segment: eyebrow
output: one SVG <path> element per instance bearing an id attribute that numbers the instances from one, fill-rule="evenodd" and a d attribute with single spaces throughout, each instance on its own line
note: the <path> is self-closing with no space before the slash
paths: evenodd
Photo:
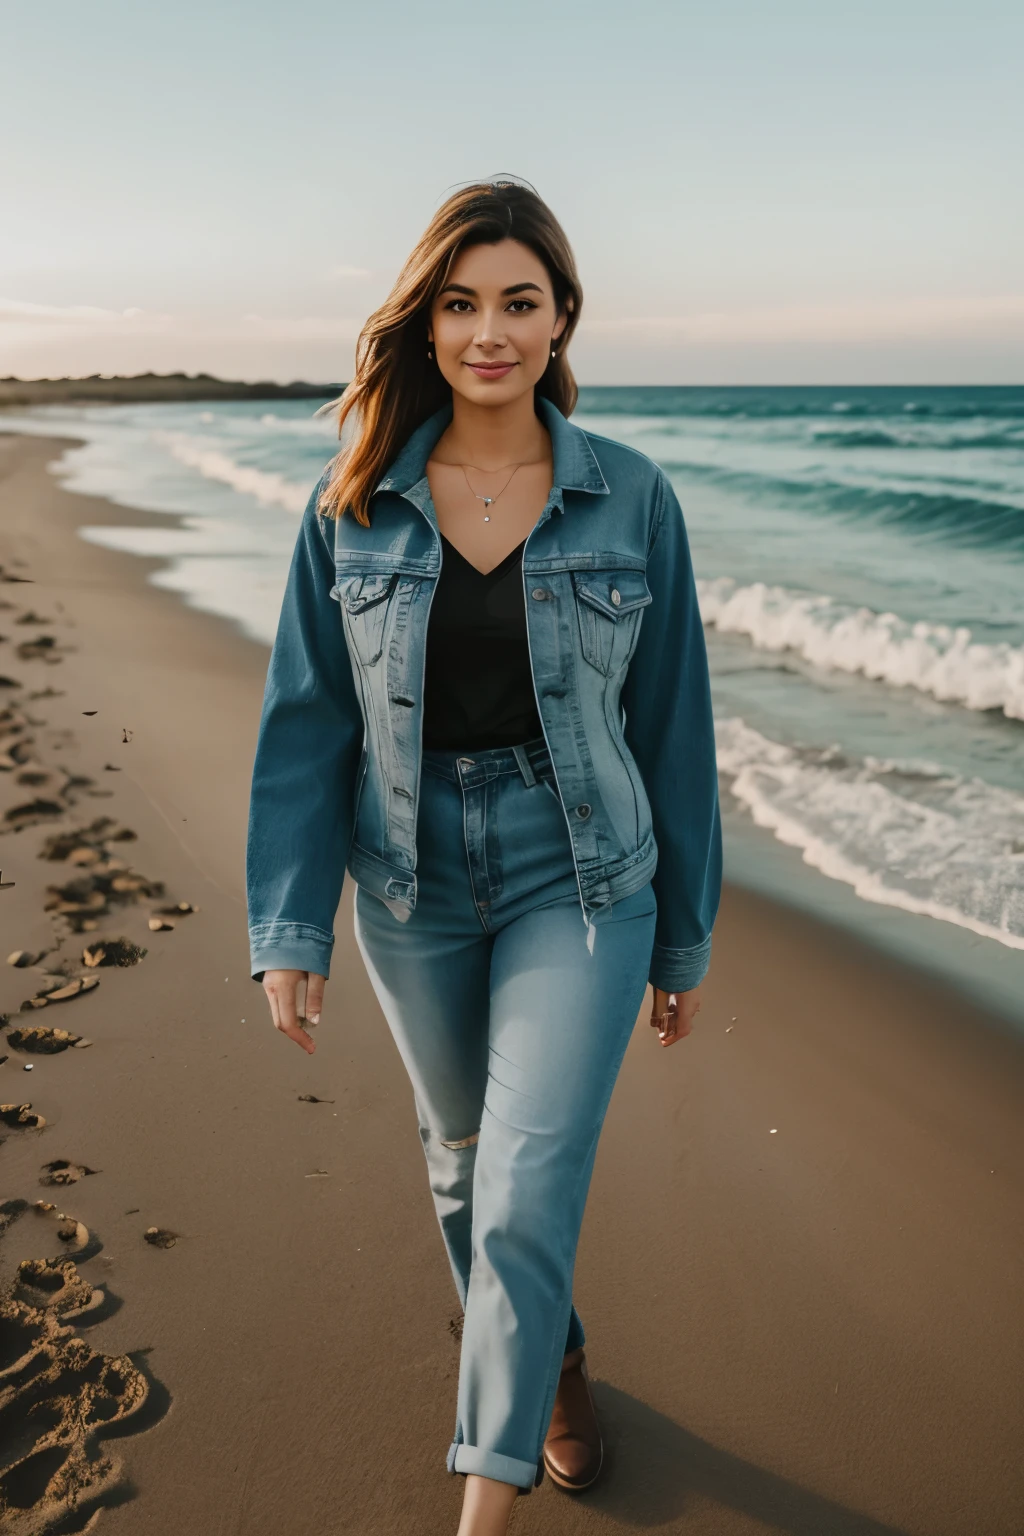
<path id="1" fill-rule="evenodd" d="M 543 289 L 537 284 L 530 282 L 522 282 L 508 287 L 502 290 L 502 296 L 513 296 L 525 291 L 533 291 L 543 294 Z M 478 297 L 477 291 L 469 287 L 450 282 L 440 291 L 442 294 L 451 292 L 473 297 Z"/>

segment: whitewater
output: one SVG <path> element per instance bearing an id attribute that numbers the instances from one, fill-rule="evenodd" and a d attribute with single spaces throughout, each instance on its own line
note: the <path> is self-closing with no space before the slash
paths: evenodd
<path id="1" fill-rule="evenodd" d="M 1005 642 L 987 643 L 974 640 L 970 628 L 905 619 L 892 612 L 877 613 L 866 607 L 853 607 L 827 595 L 804 594 L 759 582 L 743 586 L 729 576 L 696 582 L 703 623 L 722 632 L 746 635 L 757 648 L 775 652 L 793 652 L 815 667 L 840 670 L 899 687 L 910 687 L 976 711 L 998 710 L 1011 719 L 1024 720 L 1024 647 Z"/>

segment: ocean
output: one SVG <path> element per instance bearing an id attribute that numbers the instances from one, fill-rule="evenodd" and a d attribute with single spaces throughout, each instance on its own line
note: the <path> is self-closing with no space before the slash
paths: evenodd
<path id="1" fill-rule="evenodd" d="M 583 388 L 575 421 L 642 450 L 666 468 L 686 514 L 712 668 L 729 872 L 736 879 L 821 912 L 1013 1010 L 1024 997 L 1024 388 Z M 299 515 L 334 445 L 332 424 L 309 401 L 45 408 L 4 415 L 0 426 L 81 438 L 53 467 L 69 487 L 185 519 L 182 528 L 86 528 L 89 540 L 169 561 L 153 578 L 195 606 L 227 616 L 258 641 L 271 642 Z"/>

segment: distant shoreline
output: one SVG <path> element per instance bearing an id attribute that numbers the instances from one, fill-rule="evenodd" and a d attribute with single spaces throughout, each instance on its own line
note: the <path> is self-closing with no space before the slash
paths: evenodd
<path id="1" fill-rule="evenodd" d="M 235 400 L 330 399 L 340 394 L 345 386 L 341 383 L 314 383 L 299 381 L 283 384 L 267 381 L 249 383 L 219 379 L 209 374 L 149 374 L 126 376 L 25 380 L 13 378 L 0 379 L 0 406 L 20 407 L 52 404 L 168 402 Z"/>
<path id="2" fill-rule="evenodd" d="M 0 378 L 0 409 L 66 404 L 106 404 L 174 403 L 252 400 L 315 399 L 327 401 L 340 395 L 346 386 L 340 382 L 317 383 L 299 380 L 284 384 L 272 381 L 247 382 L 223 379 L 207 374 L 145 374 L 130 376 L 100 376 L 26 380 L 13 377 Z M 916 384 L 912 382 L 903 384 L 777 384 L 773 385 L 727 384 L 656 384 L 652 385 L 580 384 L 580 408 L 595 407 L 600 396 L 602 404 L 620 394 L 642 390 L 652 397 L 684 394 L 691 397 L 759 395 L 767 389 L 780 396 L 835 394 L 841 398 L 861 392 L 896 395 L 912 390 L 926 397 L 941 397 L 967 389 L 995 396 L 1015 392 L 1022 386 L 1001 384 Z"/>

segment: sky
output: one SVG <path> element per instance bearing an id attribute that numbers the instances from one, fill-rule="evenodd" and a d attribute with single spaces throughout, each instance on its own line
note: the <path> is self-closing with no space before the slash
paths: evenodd
<path id="1" fill-rule="evenodd" d="M 586 301 L 571 358 L 582 383 L 1018 383 L 1024 380 L 1024 6 L 1018 2 L 778 0 L 632 0 L 612 6 L 604 0 L 402 0 L 139 4 L 139 0 L 51 0 L 45 7 L 0 0 L 0 376 L 34 377 L 180 370 L 249 379 L 348 379 L 356 336 L 447 191 L 473 178 L 509 171 L 532 182 L 563 222 L 578 258 Z"/>

